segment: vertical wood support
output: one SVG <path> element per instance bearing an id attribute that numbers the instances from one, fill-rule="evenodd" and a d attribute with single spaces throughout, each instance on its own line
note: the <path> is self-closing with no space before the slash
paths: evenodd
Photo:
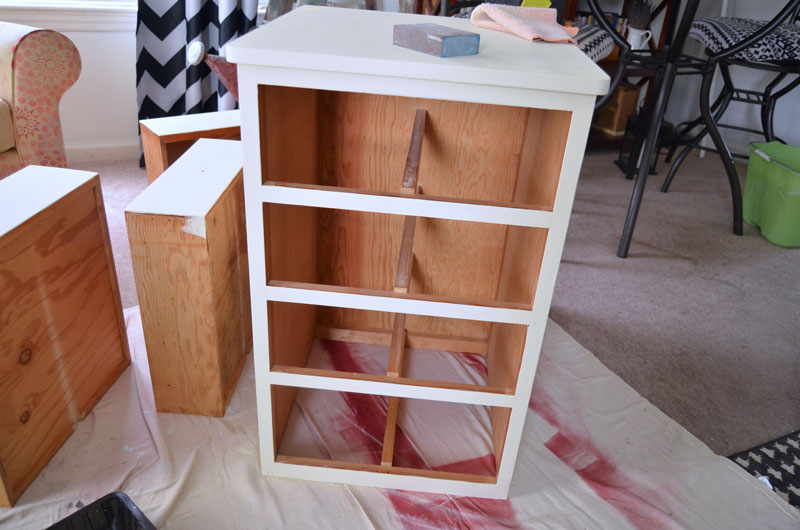
<path id="1" fill-rule="evenodd" d="M 404 226 L 396 275 L 394 287 L 395 292 L 407 293 L 410 280 L 413 258 L 413 242 L 417 218 L 414 216 L 405 216 Z"/>
<path id="2" fill-rule="evenodd" d="M 427 111 L 421 108 L 416 110 L 415 117 L 409 149 L 404 170 L 401 191 L 406 193 L 417 194 L 417 183 L 421 154 L 423 140 L 425 131 L 427 115 Z"/>
<path id="3" fill-rule="evenodd" d="M 401 186 L 401 193 L 418 194 L 418 175 L 427 114 L 426 109 L 416 109 L 415 118 Z M 416 224 L 416 216 L 406 216 L 405 219 L 394 285 L 394 291 L 407 293 L 413 260 L 413 242 Z M 407 315 L 399 313 L 395 316 L 386 375 L 392 377 L 401 377 L 406 338 L 405 321 Z M 392 395 L 389 399 L 381 462 L 381 466 L 393 466 L 394 447 L 400 399 Z"/>

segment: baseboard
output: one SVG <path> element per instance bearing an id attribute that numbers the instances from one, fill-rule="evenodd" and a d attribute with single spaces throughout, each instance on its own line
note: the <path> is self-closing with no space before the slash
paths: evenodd
<path id="1" fill-rule="evenodd" d="M 135 160 L 139 158 L 139 148 L 138 141 L 125 141 L 123 142 L 89 142 L 68 144 L 65 146 L 68 164 L 83 162 L 99 161 Z"/>

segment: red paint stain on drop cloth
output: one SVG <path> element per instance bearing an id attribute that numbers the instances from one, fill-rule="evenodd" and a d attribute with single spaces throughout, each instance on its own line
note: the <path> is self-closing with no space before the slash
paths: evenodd
<path id="1" fill-rule="evenodd" d="M 544 444 L 559 459 L 566 464 L 599 496 L 630 521 L 633 526 L 642 530 L 653 530 L 679 528 L 674 520 L 653 504 L 660 497 L 658 492 L 637 483 L 623 472 L 598 448 L 580 425 L 570 425 L 569 421 L 561 418 L 549 398 L 534 385 L 533 394 L 529 407 L 559 431 Z"/>
<path id="2" fill-rule="evenodd" d="M 394 490 L 385 490 L 401 526 L 407 530 L 436 529 L 489 529 L 520 528 L 510 502 L 503 500 L 482 499 Z M 342 393 L 352 418 L 345 418 L 349 437 L 361 432 L 362 442 L 369 446 L 373 464 L 379 464 L 386 418 L 386 403 L 381 397 L 363 394 Z M 395 441 L 395 462 L 402 466 L 423 469 L 431 469 L 411 441 L 402 430 L 398 429 Z M 323 341 L 323 345 L 328 355 L 332 368 L 338 371 L 363 372 L 358 363 L 351 353 L 347 342 Z M 494 470 L 494 455 L 488 455 L 479 458 L 439 466 L 433 469 L 466 473 L 485 474 L 488 469 Z"/>
<path id="3" fill-rule="evenodd" d="M 462 353 L 458 355 L 468 363 L 471 366 L 482 375 L 486 378 L 488 378 L 488 370 L 486 365 L 485 358 L 476 354 L 470 353 Z"/>

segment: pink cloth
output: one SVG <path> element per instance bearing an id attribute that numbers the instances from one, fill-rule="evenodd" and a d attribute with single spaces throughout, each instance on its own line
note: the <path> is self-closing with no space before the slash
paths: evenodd
<path id="1" fill-rule="evenodd" d="M 511 33 L 527 40 L 542 40 L 552 42 L 569 42 L 576 44 L 573 38 L 580 30 L 576 27 L 566 27 L 557 23 L 557 13 L 555 9 L 510 6 L 484 3 L 475 8 L 470 16 L 472 24 L 479 27 Z"/>

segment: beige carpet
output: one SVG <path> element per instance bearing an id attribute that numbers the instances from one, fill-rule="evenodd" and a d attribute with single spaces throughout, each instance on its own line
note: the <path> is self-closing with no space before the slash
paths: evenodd
<path id="1" fill-rule="evenodd" d="M 726 456 L 800 429 L 800 250 L 781 249 L 768 243 L 750 226 L 743 237 L 732 236 L 729 189 L 718 159 L 690 156 L 668 195 L 659 193 L 660 177 L 651 177 L 628 260 L 618 259 L 615 254 L 632 186 L 612 164 L 613 155 L 590 153 L 584 164 L 550 316 L 632 387 L 717 452 Z M 124 208 L 146 184 L 145 172 L 132 162 L 78 164 L 76 168 L 100 171 L 124 308 L 137 304 L 124 223 Z"/>
<path id="2" fill-rule="evenodd" d="M 147 185 L 147 177 L 144 169 L 139 169 L 137 161 L 119 161 L 117 162 L 89 162 L 73 164 L 70 167 L 99 173 L 113 252 L 123 308 L 127 308 L 138 305 L 124 215 L 124 210 L 127 206 Z"/>

